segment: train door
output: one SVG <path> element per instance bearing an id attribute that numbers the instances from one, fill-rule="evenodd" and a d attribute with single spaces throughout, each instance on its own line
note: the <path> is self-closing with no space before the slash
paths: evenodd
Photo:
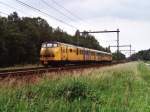
<path id="1" fill-rule="evenodd" d="M 88 61 L 89 61 L 89 54 L 88 50 L 85 50 L 85 60 Z"/>
<path id="2" fill-rule="evenodd" d="M 80 59 L 80 51 L 78 47 L 76 50 L 76 61 L 79 61 Z"/>
<path id="3" fill-rule="evenodd" d="M 86 52 L 84 47 L 83 52 L 83 60 L 86 61 L 86 53 L 85 55 Z"/>
<path id="4" fill-rule="evenodd" d="M 84 53 L 85 61 L 87 61 L 87 50 L 85 49 Z"/>
<path id="5" fill-rule="evenodd" d="M 66 59 L 67 61 L 67 57 L 66 46 L 62 46 L 61 49 L 61 60 L 65 61 Z"/>
<path id="6" fill-rule="evenodd" d="M 69 54 L 68 50 L 69 52 L 68 47 L 68 46 L 66 46 L 66 59 L 68 62 L 68 54 L 69 56 L 68 52 Z"/>
<path id="7" fill-rule="evenodd" d="M 93 53 L 94 57 L 94 62 L 96 59 L 96 53 L 95 52 Z"/>

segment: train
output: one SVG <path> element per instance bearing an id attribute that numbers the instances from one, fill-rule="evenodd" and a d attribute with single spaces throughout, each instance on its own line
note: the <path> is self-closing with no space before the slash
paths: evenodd
<path id="1" fill-rule="evenodd" d="M 112 59 L 112 54 L 107 52 L 91 49 L 83 47 L 70 44 L 59 42 L 51 41 L 53 42 L 46 42 L 42 43 L 40 53 L 40 62 L 45 66 L 49 66 L 49 65 L 53 66 L 69 64 L 82 64 L 99 63 L 111 63 Z"/>

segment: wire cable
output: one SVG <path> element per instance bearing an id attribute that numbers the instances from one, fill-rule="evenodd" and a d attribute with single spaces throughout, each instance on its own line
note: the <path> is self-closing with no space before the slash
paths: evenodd
<path id="1" fill-rule="evenodd" d="M 4 14 L 5 15 L 9 16 L 10 15 L 4 12 L 0 11 L 0 13 Z"/>
<path id="2" fill-rule="evenodd" d="M 74 14 L 70 11 L 58 3 L 54 0 L 50 0 L 58 6 L 65 10 L 67 12 L 74 17 L 79 20 L 83 20 L 81 18 Z"/>
<path id="3" fill-rule="evenodd" d="M 44 12 L 45 11 L 42 11 L 39 9 L 25 3 L 19 0 L 14 0 L 16 1 L 20 4 L 24 6 L 28 7 L 41 13 L 48 16 L 53 19 L 68 26 L 73 28 L 77 30 L 78 30 L 78 28 L 66 22 L 55 17 L 49 14 Z"/>
<path id="4" fill-rule="evenodd" d="M 60 4 L 55 0 L 50 0 L 59 7 L 63 9 L 64 10 L 73 17 L 77 19 L 75 20 L 79 20 L 81 24 L 83 23 L 87 25 L 91 25 L 91 23 L 83 21 L 83 19 L 72 12 L 71 11 Z"/>
<path id="5" fill-rule="evenodd" d="M 65 17 L 67 17 L 69 20 L 74 21 L 74 19 L 72 19 L 72 18 L 68 16 L 64 13 L 60 11 L 56 8 L 54 7 L 44 0 L 41 0 L 41 2 L 48 6 L 50 8 L 51 8 L 59 13 Z"/>
<path id="6" fill-rule="evenodd" d="M 0 4 L 7 6 L 7 7 L 12 8 L 19 11 L 23 13 L 26 13 L 27 15 L 27 13 L 14 7 L 12 6 L 10 6 L 10 5 L 0 1 Z"/>

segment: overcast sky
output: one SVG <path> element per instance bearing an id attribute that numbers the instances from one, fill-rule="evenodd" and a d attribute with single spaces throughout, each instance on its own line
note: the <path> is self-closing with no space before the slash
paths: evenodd
<path id="1" fill-rule="evenodd" d="M 146 49 L 150 48 L 150 1 L 148 0 L 54 0 L 45 0 L 49 6 L 49 7 L 40 0 L 21 0 L 21 1 L 34 7 L 69 24 L 74 26 L 80 30 L 81 31 L 85 30 L 89 31 L 89 30 L 93 31 L 106 30 L 116 30 L 118 27 L 120 30 L 120 44 L 122 45 L 126 45 L 131 44 L 133 49 L 137 51 Z M 35 17 L 39 16 L 47 20 L 50 26 L 54 27 L 55 28 L 58 26 L 69 33 L 70 34 L 74 34 L 76 30 L 76 29 L 68 26 L 62 23 L 55 20 L 50 17 L 35 11 L 29 8 L 22 6 L 15 1 L 17 0 L 0 0 L 0 6 L 0 11 L 9 14 L 13 12 L 13 11 L 17 11 L 20 17 L 21 16 L 28 16 Z M 110 34 L 94 34 L 95 36 L 98 40 L 101 45 L 106 46 L 112 45 L 116 45 L 116 35 L 117 34 L 114 33 Z M 56 4 L 57 3 L 62 6 L 69 10 L 72 14 L 76 16 L 76 17 L 73 16 L 62 8 Z M 10 7 L 6 6 L 1 3 L 2 2 L 12 7 Z M 1 13 L 0 13 L 1 16 L 7 16 Z M 124 49 L 130 49 L 128 48 L 121 48 Z M 113 51 L 116 49 L 112 49 Z"/>

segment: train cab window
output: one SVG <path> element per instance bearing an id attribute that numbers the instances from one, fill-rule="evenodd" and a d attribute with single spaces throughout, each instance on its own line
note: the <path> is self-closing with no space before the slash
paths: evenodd
<path id="1" fill-rule="evenodd" d="M 53 44 L 53 47 L 58 47 L 58 44 Z"/>
<path id="2" fill-rule="evenodd" d="M 48 47 L 52 47 L 54 45 L 52 43 L 48 43 L 47 46 Z"/>
<path id="3" fill-rule="evenodd" d="M 46 44 L 42 44 L 42 46 L 44 49 L 47 45 Z"/>
<path id="4" fill-rule="evenodd" d="M 42 44 L 42 47 L 46 48 L 47 46 L 49 48 L 54 47 L 58 47 L 58 44 L 56 43 L 46 43 Z"/>

